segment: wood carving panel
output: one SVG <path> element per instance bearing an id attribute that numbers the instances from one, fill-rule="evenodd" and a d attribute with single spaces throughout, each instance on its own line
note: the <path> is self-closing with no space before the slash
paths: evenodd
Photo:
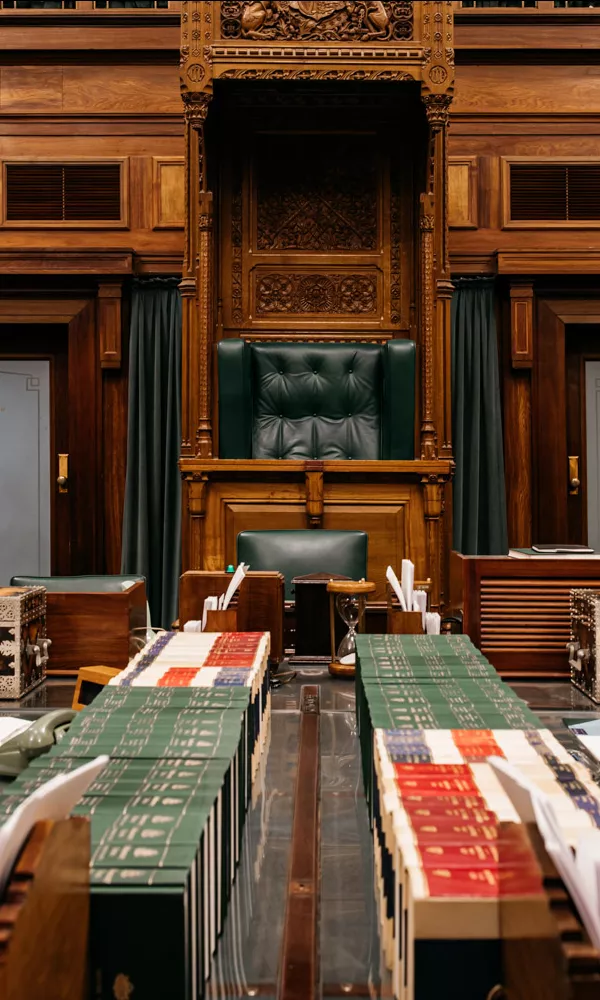
<path id="1" fill-rule="evenodd" d="M 261 317 L 285 314 L 304 315 L 345 315 L 376 316 L 378 311 L 377 273 L 298 273 L 276 272 L 256 277 L 255 308 L 256 315 Z"/>
<path id="2" fill-rule="evenodd" d="M 221 2 L 221 36 L 228 39 L 288 40 L 327 41 L 356 41 L 407 40 L 413 37 L 413 4 L 409 2 L 331 2 L 304 2 L 297 0 L 282 2 Z"/>
<path id="3" fill-rule="evenodd" d="M 255 157 L 256 191 L 256 249 L 261 252 L 301 251 L 308 252 L 356 252 L 375 251 L 378 245 L 379 213 L 378 189 L 379 183 L 373 136 L 370 145 L 364 136 L 325 136 L 321 134 L 271 137 L 261 136 Z"/>

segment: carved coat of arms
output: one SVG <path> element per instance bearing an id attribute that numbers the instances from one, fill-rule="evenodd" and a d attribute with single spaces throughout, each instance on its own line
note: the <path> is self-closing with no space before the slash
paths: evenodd
<path id="1" fill-rule="evenodd" d="M 330 40 L 367 41 L 389 37 L 392 29 L 396 37 L 409 37 L 412 18 L 412 4 L 404 3 L 394 5 L 394 13 L 392 21 L 384 3 L 360 0 L 290 0 L 284 3 L 276 1 L 244 3 L 241 21 L 241 33 L 243 37 L 262 39 L 295 39 L 304 38 L 316 41 Z"/>
<path id="2" fill-rule="evenodd" d="M 301 2 L 301 0 L 290 0 L 289 7 L 297 10 L 306 17 L 316 20 L 321 20 L 330 16 L 337 11 L 342 10 L 349 5 L 343 0 L 340 2 L 317 2 Z"/>

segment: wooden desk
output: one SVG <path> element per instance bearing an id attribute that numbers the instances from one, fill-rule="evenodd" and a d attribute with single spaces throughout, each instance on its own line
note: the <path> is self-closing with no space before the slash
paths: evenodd
<path id="1" fill-rule="evenodd" d="M 145 583 L 137 582 L 124 592 L 47 592 L 47 635 L 52 640 L 47 674 L 76 675 L 80 667 L 96 663 L 123 670 L 129 662 L 130 645 L 129 634 L 132 629 L 145 627 L 147 618 Z"/>
<path id="2" fill-rule="evenodd" d="M 466 556 L 453 552 L 451 558 L 451 604 L 453 610 L 463 610 L 464 630 L 501 674 L 548 677 L 570 675 L 566 645 L 570 636 L 570 590 L 575 587 L 600 588 L 600 559 L 592 558 L 564 559 L 548 557 L 517 559 L 506 557 Z"/>
<path id="3" fill-rule="evenodd" d="M 40 822 L 35 825 L 18 859 L 0 905 L 0 1000 L 84 1000 L 88 995 L 89 875 L 90 842 L 89 823 L 85 817 L 73 817 L 59 822 Z"/>
<path id="4" fill-rule="evenodd" d="M 237 604 L 237 630 L 242 631 L 268 631 L 271 635 L 271 646 L 270 659 L 278 663 L 283 659 L 284 651 L 283 633 L 284 621 L 284 578 L 279 572 L 248 572 L 239 589 Z M 183 574 L 180 579 L 179 604 L 179 620 L 181 629 L 187 621 L 202 619 L 205 598 L 211 596 L 217 596 L 225 592 L 232 578 L 231 574 L 223 572 L 199 571 L 190 571 Z"/>

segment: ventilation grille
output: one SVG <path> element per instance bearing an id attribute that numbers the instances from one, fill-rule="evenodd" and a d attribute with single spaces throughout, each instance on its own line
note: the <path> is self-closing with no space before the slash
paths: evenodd
<path id="1" fill-rule="evenodd" d="M 600 165 L 512 165 L 510 175 L 511 221 L 591 221 L 600 219 Z"/>
<path id="2" fill-rule="evenodd" d="M 566 655 L 566 645 L 570 637 L 570 589 L 578 587 L 590 587 L 590 580 L 547 580 L 519 578 L 486 580 L 481 580 L 481 625 L 480 640 L 482 652 L 493 660 L 493 653 L 514 653 L 514 669 L 518 669 L 519 654 L 527 653 L 546 654 L 558 654 L 564 659 Z"/>
<path id="3" fill-rule="evenodd" d="M 99 165 L 35 165 L 7 164 L 6 169 L 6 221 L 68 222 L 121 221 L 121 184 L 119 164 Z"/>

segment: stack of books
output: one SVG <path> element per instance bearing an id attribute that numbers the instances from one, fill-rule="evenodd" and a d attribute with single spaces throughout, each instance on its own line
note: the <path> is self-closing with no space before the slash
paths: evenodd
<path id="1" fill-rule="evenodd" d="M 499 677 L 467 637 L 362 636 L 357 637 L 357 709 L 366 790 L 372 821 L 375 872 L 384 953 L 393 977 L 395 1000 L 413 1000 L 436 995 L 442 982 L 460 984 L 463 1000 L 488 996 L 502 980 L 502 940 L 512 936 L 543 937 L 548 930 L 548 907 L 541 873 L 527 833 L 488 759 L 501 758 L 517 766 L 530 782 L 550 797 L 566 841 L 575 846 L 582 831 L 600 828 L 600 792 L 585 768 L 578 764 Z"/>
<path id="2" fill-rule="evenodd" d="M 46 755 L 35 760 L 0 798 L 0 820 L 8 816 L 31 792 L 53 778 L 105 753 L 111 761 L 88 789 L 74 812 L 91 820 L 91 956 L 96 995 L 101 999 L 124 995 L 161 996 L 195 1000 L 204 995 L 204 986 L 223 926 L 241 852 L 243 830 L 261 750 L 268 738 L 269 711 L 268 670 L 269 635 L 184 635 L 161 637 L 143 651 L 117 681 L 127 682 L 107 687 L 76 717 L 64 738 Z M 213 683 L 196 685 L 184 682 L 206 670 L 214 674 Z M 148 945 L 159 937 L 160 951 L 152 961 Z M 233 683 L 219 683 L 220 675 L 241 677 Z"/>

